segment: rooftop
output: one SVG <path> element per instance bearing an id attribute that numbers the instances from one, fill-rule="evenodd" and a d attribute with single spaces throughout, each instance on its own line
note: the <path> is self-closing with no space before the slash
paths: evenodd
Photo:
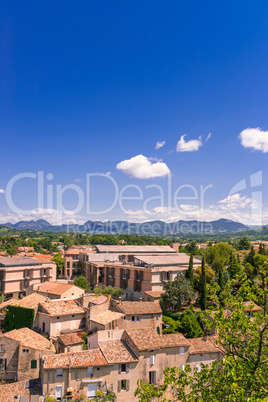
<path id="1" fill-rule="evenodd" d="M 117 363 L 125 363 L 134 362 L 138 360 L 137 358 L 128 346 L 125 341 L 121 340 L 117 340 L 119 341 L 113 341 L 101 342 L 100 341 L 99 346 L 104 356 L 108 363 L 112 364 L 112 363 L 116 364 Z"/>
<path id="2" fill-rule="evenodd" d="M 79 288 L 72 284 L 68 284 L 55 281 L 56 282 L 54 282 L 47 281 L 34 286 L 35 291 L 37 291 L 49 293 L 57 295 L 59 295 L 59 296 L 63 294 L 68 290 L 75 286 L 78 290 Z M 84 291 L 81 287 L 81 294 L 82 293 L 84 293 Z"/>
<path id="3" fill-rule="evenodd" d="M 117 304 L 117 307 L 126 315 L 133 315 L 154 314 L 161 314 L 162 310 L 158 302 L 145 302 L 141 301 L 137 302 L 133 301 L 122 301 L 121 303 Z"/>
<path id="4" fill-rule="evenodd" d="M 195 338 L 191 339 L 188 339 L 188 340 L 190 344 L 190 354 L 195 354 L 214 353 L 218 352 L 221 350 L 219 348 L 214 345 L 216 344 L 209 339 L 211 338 Z"/>
<path id="5" fill-rule="evenodd" d="M 187 254 L 183 253 L 174 253 L 176 254 L 168 255 L 135 255 L 134 258 L 144 263 L 149 265 L 162 266 L 167 266 L 172 265 L 170 266 L 185 264 L 189 265 L 189 261 L 190 257 Z M 199 260 L 194 258 L 192 262 L 200 265 L 200 261 Z"/>
<path id="6" fill-rule="evenodd" d="M 74 314 L 80 314 L 85 312 L 84 308 L 79 305 L 75 300 L 71 299 L 60 299 L 56 300 L 51 300 L 45 301 L 40 303 L 40 306 L 44 309 L 46 313 L 52 316 L 56 316 Z"/>
<path id="7" fill-rule="evenodd" d="M 28 328 L 19 328 L 21 329 L 16 329 L 9 332 L 3 333 L 0 337 L 6 337 L 20 342 L 20 345 L 28 348 L 45 351 L 43 352 L 51 351 L 55 352 L 55 350 L 54 346 L 50 344 L 50 341 L 41 335 L 35 332 Z"/>
<path id="8" fill-rule="evenodd" d="M 0 304 L 0 310 L 7 307 L 9 305 L 18 306 L 32 309 L 36 310 L 38 307 L 39 303 L 46 300 L 46 297 L 42 295 L 35 293 L 33 293 L 21 299 L 13 299 L 13 298 L 4 302 Z"/>
<path id="9" fill-rule="evenodd" d="M 146 291 L 144 292 L 145 294 L 150 296 L 154 298 L 161 298 L 161 297 L 165 292 L 165 290 L 158 290 L 154 291 Z"/>
<path id="10" fill-rule="evenodd" d="M 132 245 L 97 245 L 96 248 L 99 253 L 109 253 L 107 252 L 114 253 L 122 254 L 127 253 L 177 253 L 174 249 L 169 246 L 162 246 L 150 245 L 146 246 Z"/>
<path id="11" fill-rule="evenodd" d="M 96 305 L 102 304 L 108 301 L 108 297 L 104 295 L 101 295 L 93 294 L 88 297 L 88 295 L 85 296 L 85 300 L 89 303 Z"/>
<path id="12" fill-rule="evenodd" d="M 132 341 L 139 351 L 151 350 L 163 348 L 176 347 L 185 346 L 189 346 L 188 340 L 181 334 L 169 334 L 161 335 L 157 334 L 155 328 L 146 328 L 142 329 L 138 329 L 128 330 L 125 331 L 127 335 Z"/>
<path id="13" fill-rule="evenodd" d="M 263 309 L 255 303 L 251 301 L 246 301 L 245 303 L 244 301 L 245 310 L 250 310 L 254 312 L 256 311 L 260 311 Z"/>
<path id="14" fill-rule="evenodd" d="M 62 344 L 66 346 L 78 344 L 83 343 L 83 339 L 82 339 L 80 331 L 79 333 L 75 332 L 76 333 L 63 334 L 58 337 Z"/>
<path id="15" fill-rule="evenodd" d="M 107 310 L 91 318 L 90 319 L 90 320 L 102 325 L 105 325 L 111 322 L 121 318 L 124 317 L 124 314 L 118 312 L 110 311 L 112 310 Z"/>
<path id="16" fill-rule="evenodd" d="M 45 356 L 43 358 L 43 363 L 44 361 L 43 368 L 46 369 L 51 369 L 51 368 L 55 369 L 60 368 L 77 367 L 100 366 L 108 364 L 102 353 L 99 349 L 94 349 L 92 350 L 88 350 L 76 352 L 71 352 Z"/>
<path id="17" fill-rule="evenodd" d="M 0 267 L 11 267 L 24 266 L 28 266 L 32 265 L 33 266 L 37 265 L 41 265 L 41 262 L 36 259 L 29 257 L 0 257 Z"/>
<path id="18" fill-rule="evenodd" d="M 90 262 L 97 262 L 114 261 L 118 261 L 119 259 L 119 255 L 115 253 L 91 253 L 87 255 L 87 261 Z"/>

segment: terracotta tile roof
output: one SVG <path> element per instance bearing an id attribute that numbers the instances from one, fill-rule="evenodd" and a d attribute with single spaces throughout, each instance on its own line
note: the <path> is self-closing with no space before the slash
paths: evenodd
<path id="1" fill-rule="evenodd" d="M 188 340 L 181 334 L 174 334 L 158 335 L 155 328 L 145 328 L 143 329 L 126 330 L 127 337 L 129 337 L 139 351 L 154 349 L 166 348 L 173 347 L 188 346 L 189 344 Z"/>
<path id="2" fill-rule="evenodd" d="M 215 353 L 220 351 L 220 348 L 216 346 L 215 342 L 213 341 L 209 338 L 194 338 L 192 339 L 188 339 L 188 340 L 190 344 L 190 354 L 200 354 L 211 353 Z"/>
<path id="3" fill-rule="evenodd" d="M 99 295 L 93 294 L 88 297 L 86 294 L 85 299 L 88 303 L 90 303 L 96 305 L 102 304 L 108 301 L 108 297 L 104 295 Z"/>
<path id="4" fill-rule="evenodd" d="M 77 332 L 75 333 L 63 334 L 58 337 L 58 338 L 61 342 L 63 344 L 66 346 L 78 344 L 83 343 L 83 341 L 80 331 L 78 334 Z"/>
<path id="5" fill-rule="evenodd" d="M 19 341 L 21 346 L 38 350 L 47 351 L 51 351 L 55 352 L 55 350 L 54 346 L 50 344 L 50 341 L 41 335 L 35 332 L 28 328 L 23 328 L 16 330 L 16 329 L 9 332 L 3 333 L 0 337 L 5 337 Z"/>
<path id="6" fill-rule="evenodd" d="M 38 307 L 40 302 L 45 301 L 46 299 L 46 297 L 37 293 L 33 293 L 21 299 L 13 299 L 13 298 L 0 304 L 0 310 L 3 308 L 7 307 L 8 305 L 12 305 L 19 306 L 36 310 Z"/>
<path id="7" fill-rule="evenodd" d="M 165 290 L 158 290 L 154 291 L 145 291 L 144 293 L 152 297 L 156 298 L 160 298 L 165 292 Z"/>
<path id="8" fill-rule="evenodd" d="M 125 341 L 121 340 L 117 340 L 119 341 L 101 342 L 100 341 L 99 346 L 104 356 L 108 363 L 125 363 L 138 361 L 137 357 L 134 354 L 128 346 Z"/>
<path id="9" fill-rule="evenodd" d="M 71 352 L 45 356 L 43 358 L 43 368 L 46 369 L 68 368 L 69 366 L 73 367 L 77 367 L 100 366 L 108 364 L 102 353 L 99 349 L 92 349 L 94 350 L 89 350 L 77 352 Z"/>
<path id="10" fill-rule="evenodd" d="M 34 289 L 37 291 L 51 293 L 51 294 L 60 295 L 64 294 L 67 290 L 71 289 L 74 285 L 72 284 L 68 284 L 55 281 L 57 282 L 53 282 L 47 281 L 37 285 Z M 81 292 L 82 294 L 82 290 L 81 288 Z"/>
<path id="11" fill-rule="evenodd" d="M 85 312 L 84 308 L 80 306 L 76 300 L 59 299 L 57 300 L 52 300 L 41 302 L 40 305 L 45 312 L 50 315 L 52 316 L 56 316 L 72 314 L 78 314 L 85 313 Z"/>
<path id="12" fill-rule="evenodd" d="M 126 315 L 133 315 L 154 314 L 161 314 L 162 310 L 158 302 L 144 302 L 138 301 L 140 302 L 130 301 L 124 301 L 117 305 L 117 307 Z"/>
<path id="13" fill-rule="evenodd" d="M 96 245 L 97 251 L 100 252 L 109 252 L 121 254 L 126 253 L 177 253 L 174 249 L 169 246 L 163 246 L 149 245 L 145 246 L 135 245 Z"/>
<path id="14" fill-rule="evenodd" d="M 118 312 L 110 311 L 112 310 L 107 310 L 91 318 L 91 321 L 93 321 L 99 324 L 104 325 L 105 325 L 113 321 L 121 318 L 124 317 L 124 314 Z"/>

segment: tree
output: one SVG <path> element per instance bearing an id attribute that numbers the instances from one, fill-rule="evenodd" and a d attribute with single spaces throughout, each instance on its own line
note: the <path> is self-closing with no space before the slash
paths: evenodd
<path id="1" fill-rule="evenodd" d="M 267 254 L 265 247 L 266 246 L 262 243 L 260 243 L 259 246 L 258 250 L 258 254 L 265 255 Z"/>
<path id="2" fill-rule="evenodd" d="M 242 267 L 240 263 L 240 259 L 238 262 L 238 260 L 235 256 L 233 252 L 232 252 L 230 256 L 230 260 L 228 270 L 229 274 L 231 279 L 235 278 L 240 272 L 242 268 Z"/>
<path id="3" fill-rule="evenodd" d="M 206 259 L 207 263 L 211 266 L 214 271 L 218 272 L 220 267 L 224 268 L 225 267 L 229 264 L 230 256 L 233 250 L 233 247 L 227 243 L 223 242 L 222 242 L 210 247 L 208 247 L 206 253 Z"/>
<path id="4" fill-rule="evenodd" d="M 74 281 L 74 285 L 84 289 L 87 290 L 89 288 L 89 284 L 87 279 L 82 275 L 79 275 L 81 276 L 75 278 Z"/>
<path id="5" fill-rule="evenodd" d="M 223 287 L 223 271 L 221 266 L 218 273 L 218 284 L 220 288 L 220 292 L 222 291 Z"/>
<path id="6" fill-rule="evenodd" d="M 249 263 L 253 266 L 254 266 L 254 261 L 255 251 L 253 246 L 252 246 L 249 253 L 245 256 L 244 260 L 244 264 Z"/>
<path id="7" fill-rule="evenodd" d="M 207 288 L 206 275 L 205 264 L 205 260 L 203 256 L 202 260 L 201 275 L 201 293 L 200 300 L 201 310 L 206 310 L 207 306 Z"/>
<path id="8" fill-rule="evenodd" d="M 194 287 L 195 289 L 200 291 L 201 290 L 202 276 L 202 269 L 200 265 L 195 271 L 193 276 L 194 280 Z M 207 265 L 205 265 L 206 277 L 207 284 L 211 284 L 214 280 L 215 276 L 215 272 Z"/>
<path id="9" fill-rule="evenodd" d="M 238 243 L 238 250 L 249 250 L 251 245 L 249 239 L 245 236 L 241 238 Z"/>
<path id="10" fill-rule="evenodd" d="M 189 281 L 192 287 L 193 287 L 193 259 L 193 254 L 191 254 L 189 262 L 189 266 L 187 271 L 186 272 L 185 276 Z"/>
<path id="11" fill-rule="evenodd" d="M 202 337 L 203 335 L 203 331 L 200 325 L 194 312 L 190 308 L 186 310 L 181 314 L 180 323 L 180 332 L 187 338 L 193 338 Z"/>
<path id="12" fill-rule="evenodd" d="M 186 279 L 184 275 L 178 274 L 174 280 L 175 281 L 169 281 L 164 285 L 165 292 L 162 297 L 160 302 L 163 310 L 169 310 L 170 308 L 178 310 L 184 305 L 188 303 L 192 300 L 194 295 L 192 287 L 188 279 Z"/>
<path id="13" fill-rule="evenodd" d="M 58 253 L 52 258 L 52 262 L 53 261 L 56 263 L 57 267 L 57 276 L 60 276 L 62 269 L 64 265 L 64 258 L 62 258 L 60 253 Z"/>

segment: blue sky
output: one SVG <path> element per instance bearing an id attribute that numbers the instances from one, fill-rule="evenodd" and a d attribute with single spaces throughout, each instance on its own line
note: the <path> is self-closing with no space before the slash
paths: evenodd
<path id="1" fill-rule="evenodd" d="M 1 151 L 0 188 L 0 221 L 44 218 L 55 224 L 55 215 L 61 204 L 55 194 L 57 185 L 62 187 L 71 184 L 80 188 L 86 198 L 86 174 L 91 173 L 110 174 L 104 178 L 98 178 L 90 190 L 92 200 L 91 207 L 99 214 L 89 214 L 85 207 L 73 214 L 78 198 L 74 190 L 67 190 L 63 198 L 64 208 L 70 210 L 63 218 L 82 222 L 88 219 L 127 219 L 137 220 L 156 219 L 173 220 L 181 217 L 174 205 L 173 195 L 179 186 L 190 185 L 199 191 L 200 185 L 212 185 L 206 194 L 204 211 L 200 214 L 200 200 L 187 199 L 190 191 L 183 193 L 186 199 L 179 201 L 187 219 L 202 218 L 209 220 L 225 217 L 240 220 L 255 208 L 254 224 L 260 211 L 259 201 L 253 200 L 249 180 L 250 175 L 261 170 L 262 174 L 263 216 L 264 222 L 268 222 L 267 160 L 268 134 L 268 4 L 264 1 L 219 1 L 173 1 L 166 3 L 158 1 L 115 2 L 34 2 L 3 1 L 0 6 L 1 43 L 0 86 Z M 165 194 L 164 204 L 158 200 L 150 202 L 150 211 L 144 211 L 142 200 L 125 201 L 125 213 L 118 204 L 110 211 L 102 213 L 113 201 L 113 188 L 108 177 L 113 178 L 120 189 L 129 184 L 138 186 L 147 198 L 154 193 L 145 187 L 151 184 L 162 186 Z M 25 172 L 36 172 L 53 173 L 53 180 L 45 180 L 44 197 L 47 197 L 47 184 L 51 185 L 54 193 L 52 205 L 37 200 L 36 179 L 22 179 L 15 184 L 12 193 L 13 202 L 27 213 L 21 213 L 9 207 L 7 186 L 14 175 Z M 177 144 L 185 133 L 184 141 L 201 141 L 196 150 L 191 150 L 191 142 L 186 151 L 176 151 Z M 171 177 L 172 184 L 170 210 L 167 210 L 167 169 Z M 232 187 L 245 178 L 247 188 L 232 194 Z M 129 163 L 117 164 L 143 154 L 144 159 L 133 159 L 129 169 Z M 244 133 L 243 145 L 239 134 L 249 128 L 259 129 Z M 166 142 L 162 148 L 155 149 L 157 141 Z M 137 178 L 137 168 L 141 176 L 145 170 L 147 178 Z M 124 194 L 133 195 L 138 191 L 133 188 Z M 155 168 L 149 164 L 161 164 Z M 210 132 L 212 137 L 205 141 Z"/>

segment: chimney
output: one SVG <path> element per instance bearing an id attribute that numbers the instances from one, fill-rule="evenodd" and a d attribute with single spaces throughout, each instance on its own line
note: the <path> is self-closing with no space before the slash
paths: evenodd
<path id="1" fill-rule="evenodd" d="M 139 300 L 139 302 L 142 302 L 142 297 L 140 297 Z"/>
<path id="2" fill-rule="evenodd" d="M 121 306 L 122 302 L 122 297 L 120 295 L 119 299 L 119 303 Z"/>

